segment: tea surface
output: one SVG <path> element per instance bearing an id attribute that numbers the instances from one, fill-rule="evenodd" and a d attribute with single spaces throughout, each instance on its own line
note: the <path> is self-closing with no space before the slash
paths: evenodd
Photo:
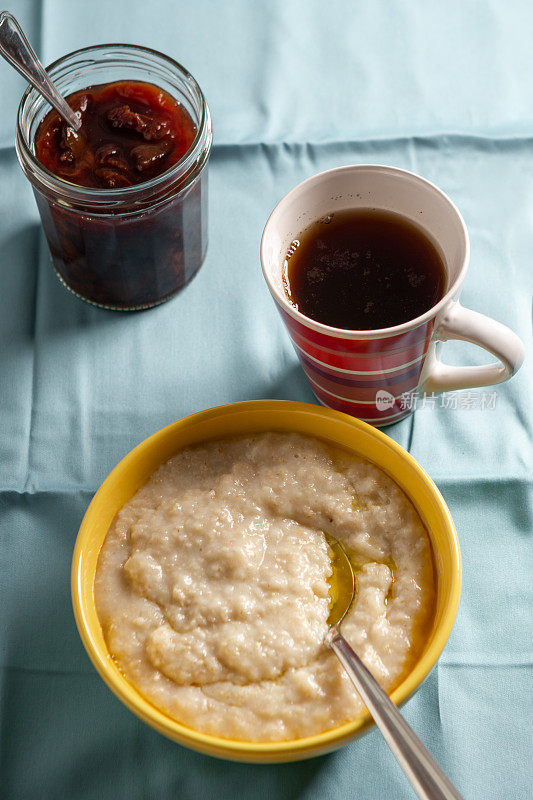
<path id="1" fill-rule="evenodd" d="M 421 229 L 401 215 L 374 209 L 354 209 L 329 214 L 309 226 L 298 238 L 298 245 L 290 247 L 284 267 L 284 285 L 291 303 L 305 316 L 332 327 L 353 330 L 371 330 L 395 326 L 416 318 L 432 308 L 444 295 L 446 284 L 446 273 L 442 259 L 435 246 Z"/>

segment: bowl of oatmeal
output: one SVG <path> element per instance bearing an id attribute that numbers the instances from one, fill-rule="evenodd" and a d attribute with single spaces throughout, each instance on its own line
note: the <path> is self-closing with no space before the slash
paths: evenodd
<path id="1" fill-rule="evenodd" d="M 324 645 L 331 594 L 337 588 L 327 536 L 343 542 L 357 576 L 357 594 L 343 624 L 343 633 L 397 704 L 405 701 L 418 687 L 438 659 L 451 630 L 459 601 L 461 573 L 460 553 L 451 516 L 437 488 L 413 458 L 385 434 L 347 415 L 312 405 L 281 401 L 256 401 L 215 408 L 178 421 L 145 440 L 118 464 L 97 492 L 82 522 L 73 557 L 72 592 L 75 615 L 82 641 L 102 678 L 132 711 L 163 734 L 191 748 L 227 759 L 262 762 L 295 760 L 327 752 L 356 737 L 372 724 L 368 713 L 334 655 Z"/>

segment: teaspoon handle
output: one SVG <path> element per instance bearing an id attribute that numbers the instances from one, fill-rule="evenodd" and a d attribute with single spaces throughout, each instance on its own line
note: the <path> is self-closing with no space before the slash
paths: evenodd
<path id="1" fill-rule="evenodd" d="M 67 123 L 71 127 L 77 131 L 81 125 L 79 118 L 66 102 L 50 79 L 45 69 L 38 59 L 16 19 L 8 11 L 2 11 L 0 15 L 0 54 L 38 90 L 50 103 Z"/>
<path id="2" fill-rule="evenodd" d="M 389 697 L 339 631 L 335 631 L 329 642 L 355 686 L 390 748 L 409 780 L 420 800 L 462 800 L 461 796 L 453 786 L 426 748 L 405 720 Z"/>

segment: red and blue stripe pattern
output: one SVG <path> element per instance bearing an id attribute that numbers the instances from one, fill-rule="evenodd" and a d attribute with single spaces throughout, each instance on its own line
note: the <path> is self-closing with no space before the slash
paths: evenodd
<path id="1" fill-rule="evenodd" d="M 349 414 L 377 426 L 390 424 L 403 418 L 412 410 L 406 398 L 416 392 L 435 321 L 434 317 L 403 333 L 377 338 L 345 338 L 340 331 L 333 335 L 319 331 L 300 322 L 278 304 L 278 308 L 289 332 L 302 366 L 318 400 L 326 406 Z M 381 402 L 375 403 L 379 391 Z"/>

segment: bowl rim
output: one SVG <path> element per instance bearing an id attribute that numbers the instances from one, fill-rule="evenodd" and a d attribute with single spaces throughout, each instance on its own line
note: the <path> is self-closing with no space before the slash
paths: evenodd
<path id="1" fill-rule="evenodd" d="M 408 463 L 429 491 L 442 519 L 452 563 L 449 578 L 448 601 L 427 647 L 406 676 L 389 696 L 398 705 L 403 704 L 419 687 L 433 668 L 442 652 L 453 627 L 460 599 L 462 567 L 458 538 L 450 512 L 437 486 L 411 454 L 385 433 L 362 421 L 343 413 L 317 405 L 285 400 L 254 400 L 221 405 L 188 415 L 164 427 L 143 440 L 121 459 L 100 485 L 86 511 L 80 526 L 73 553 L 71 573 L 71 590 L 73 610 L 79 634 L 92 663 L 106 684 L 131 711 L 160 733 L 183 745 L 206 754 L 230 760 L 265 763 L 304 759 L 336 749 L 369 728 L 374 723 L 367 710 L 354 720 L 318 734 L 298 739 L 270 742 L 253 742 L 229 739 L 203 733 L 178 722 L 160 710 L 131 685 L 118 668 L 108 651 L 103 655 L 95 638 L 95 623 L 99 626 L 94 600 L 94 581 L 95 569 L 88 571 L 85 564 L 85 549 L 91 537 L 94 522 L 98 516 L 100 503 L 109 485 L 121 479 L 144 453 L 159 446 L 177 431 L 203 424 L 216 417 L 237 414 L 243 411 L 287 412 L 335 420 L 347 424 L 374 438 Z M 270 425 L 257 431 L 277 430 L 275 425 Z M 417 510 L 415 499 L 401 486 Z M 316 438 L 328 441 L 327 436 L 317 433 Z M 346 449 L 357 452 L 353 446 L 346 445 Z M 86 599 L 88 581 L 90 599 Z M 214 438 L 206 435 L 205 441 Z"/>

